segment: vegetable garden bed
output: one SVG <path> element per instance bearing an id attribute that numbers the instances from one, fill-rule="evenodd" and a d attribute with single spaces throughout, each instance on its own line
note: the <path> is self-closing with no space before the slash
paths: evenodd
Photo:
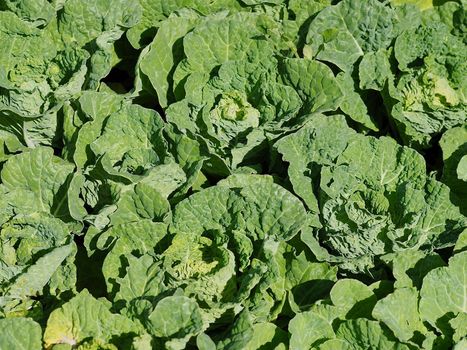
<path id="1" fill-rule="evenodd" d="M 467 349 L 467 62 L 465 1 L 397 0 L 0 0 L 0 279 L 0 350 L 133 349 L 268 350 Z"/>

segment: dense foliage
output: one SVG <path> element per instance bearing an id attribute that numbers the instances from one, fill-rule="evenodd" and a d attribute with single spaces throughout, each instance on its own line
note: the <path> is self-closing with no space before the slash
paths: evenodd
<path id="1" fill-rule="evenodd" d="M 267 350 L 467 349 L 467 20 L 464 1 L 422 0 L 0 0 L 0 277 L 0 350 L 134 349 Z"/>

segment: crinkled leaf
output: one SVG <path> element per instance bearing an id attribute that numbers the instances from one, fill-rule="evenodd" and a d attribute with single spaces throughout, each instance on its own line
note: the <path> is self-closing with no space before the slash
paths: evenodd
<path id="1" fill-rule="evenodd" d="M 0 319 L 0 349 L 4 349 L 33 350 L 42 348 L 42 331 L 40 325 L 31 319 L 27 318 L 7 318 L 3 319 Z"/>

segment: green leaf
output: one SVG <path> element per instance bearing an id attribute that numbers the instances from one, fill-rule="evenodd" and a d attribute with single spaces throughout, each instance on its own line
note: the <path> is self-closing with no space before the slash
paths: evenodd
<path id="1" fill-rule="evenodd" d="M 162 291 L 168 293 L 175 291 L 191 298 L 198 300 L 203 307 L 202 314 L 204 323 L 211 323 L 224 312 L 234 306 L 238 299 L 242 297 L 237 290 L 235 272 L 235 255 L 225 248 L 221 237 L 210 238 L 203 236 L 197 236 L 185 234 L 176 234 L 168 243 L 166 249 L 159 253 L 160 248 L 156 247 L 156 253 L 152 253 L 154 259 L 147 256 L 136 258 L 128 254 L 124 257 L 129 266 L 125 277 L 117 280 L 120 290 L 116 295 L 116 299 L 125 298 L 130 301 L 134 299 L 143 299 L 150 300 L 161 295 Z M 147 274 L 147 279 L 141 277 Z M 125 266 L 121 263 L 121 269 Z M 133 282 L 136 278 L 138 282 Z"/>
<path id="2" fill-rule="evenodd" d="M 451 191 L 451 195 L 453 198 L 453 202 L 457 204 L 465 214 L 467 209 L 463 203 L 462 198 L 467 195 L 467 188 L 465 176 L 465 169 L 465 164 L 465 155 L 467 152 L 467 124 L 449 130 L 444 133 L 440 141 L 440 145 L 443 153 L 443 158 L 444 164 L 442 176 L 442 181 L 450 187 Z"/>
<path id="3" fill-rule="evenodd" d="M 463 156 L 459 162 L 459 164 L 457 170 L 457 174 L 459 179 L 465 181 L 467 180 L 467 157 L 465 156 Z"/>
<path id="4" fill-rule="evenodd" d="M 103 164 L 105 170 L 110 173 L 117 172 L 128 173 L 138 175 L 151 168 L 160 162 L 161 153 L 156 152 L 163 152 L 161 135 L 163 122 L 157 112 L 135 105 L 131 105 L 111 115 L 107 120 L 102 133 L 90 146 L 96 156 L 104 156 L 105 160 Z"/>
<path id="5" fill-rule="evenodd" d="M 387 50 L 377 50 L 379 51 L 366 53 L 360 62 L 358 71 L 359 75 L 359 85 L 360 89 L 365 90 L 370 89 L 380 91 L 385 87 L 387 81 L 392 74 Z"/>
<path id="6" fill-rule="evenodd" d="M 14 257 L 8 260 L 7 255 L 3 256 L 4 261 L 12 264 L 16 263 L 23 264 L 31 263 L 37 256 L 41 256 L 51 248 L 66 245 L 70 235 L 70 229 L 65 223 L 58 219 L 44 213 L 34 213 L 28 214 L 18 215 L 8 221 L 2 228 L 2 243 L 6 246 L 10 245 L 15 246 Z"/>
<path id="7" fill-rule="evenodd" d="M 128 265 L 126 274 L 123 278 L 118 279 L 119 289 L 114 299 L 116 302 L 120 300 L 130 301 L 142 297 L 156 297 L 163 291 L 163 273 L 150 255 L 144 255 L 139 258 L 128 256 Z"/>
<path id="8" fill-rule="evenodd" d="M 61 344 L 77 345 L 86 340 L 91 339 L 105 343 L 110 341 L 117 342 L 120 337 L 128 333 L 137 333 L 138 329 L 134 323 L 130 320 L 121 315 L 113 314 L 110 310 L 110 304 L 106 301 L 95 299 L 87 290 L 83 290 L 76 296 L 59 308 L 55 309 L 50 315 L 48 319 L 44 335 L 44 342 L 46 347 Z"/>
<path id="9" fill-rule="evenodd" d="M 240 6 L 236 0 L 210 0 L 206 1 L 200 0 L 139 0 L 143 10 L 141 19 L 138 24 L 128 30 L 126 34 L 128 39 L 133 47 L 138 49 L 150 42 L 156 32 L 156 28 L 160 29 L 164 26 L 162 22 L 167 18 L 171 19 L 178 16 L 183 17 L 186 13 L 183 9 L 192 9 L 200 13 L 205 15 L 227 9 L 238 9 Z"/>
<path id="10" fill-rule="evenodd" d="M 101 92 L 88 91 L 84 91 L 78 100 L 75 114 L 69 116 L 66 122 L 70 124 L 68 133 L 66 136 L 69 143 L 66 148 L 67 152 L 79 168 L 83 168 L 88 163 L 92 160 L 89 153 L 89 145 L 100 136 L 103 124 L 107 117 L 123 108 L 124 101 L 120 95 Z M 83 125 L 81 119 L 86 121 Z M 84 115 L 80 118 L 78 117 L 80 114 Z"/>
<path id="11" fill-rule="evenodd" d="M 114 39 L 116 39 L 123 33 L 122 29 L 131 27 L 137 23 L 141 15 L 141 8 L 138 1 L 106 0 L 97 3 L 87 0 L 82 1 L 74 0 L 68 0 L 63 8 L 62 13 L 59 19 L 60 28 L 63 38 L 71 43 L 77 42 L 80 45 L 88 44 L 91 40 L 98 38 L 101 33 L 110 32 L 115 32 L 120 34 Z"/>
<path id="12" fill-rule="evenodd" d="M 353 64 L 366 53 L 386 48 L 391 42 L 395 35 L 395 14 L 391 8 L 375 0 L 360 2 L 353 0 L 345 0 L 336 5 L 325 8 L 311 21 L 306 40 L 315 58 L 333 63 L 344 71 L 350 71 Z"/>
<path id="13" fill-rule="evenodd" d="M 245 348 L 245 350 L 258 350 L 264 347 L 268 347 L 275 350 L 286 350 L 288 342 L 288 337 L 286 332 L 282 330 L 278 327 L 271 323 L 258 323 L 253 325 L 253 334 L 252 339 L 248 343 Z"/>
<path id="14" fill-rule="evenodd" d="M 84 187 L 85 182 L 85 178 L 80 172 L 75 172 L 69 184 L 67 195 L 68 203 L 67 203 L 70 214 L 72 218 L 79 221 L 83 220 L 87 213 L 87 212 L 84 206 L 85 205 L 84 201 L 80 197 L 80 192 L 82 187 Z"/>
<path id="15" fill-rule="evenodd" d="M 173 92 L 172 79 L 173 67 L 177 65 L 184 56 L 183 49 L 177 42 L 185 36 L 200 20 L 195 12 L 189 16 L 178 16 L 172 17 L 162 22 L 153 41 L 149 46 L 149 50 L 141 59 L 139 66 L 143 74 L 147 76 L 153 87 L 157 92 L 158 99 L 159 103 L 163 108 L 167 107 L 169 101 L 173 101 L 172 90 Z"/>
<path id="16" fill-rule="evenodd" d="M 347 342 L 343 340 L 337 339 L 331 339 L 324 342 L 318 346 L 318 350 L 348 350 L 352 349 L 351 345 Z"/>
<path id="17" fill-rule="evenodd" d="M 43 289 L 61 264 L 72 253 L 71 245 L 66 245 L 55 249 L 41 257 L 23 273 L 19 275 L 7 289 L 6 294 L 8 297 L 19 298 L 41 294 Z"/>
<path id="18" fill-rule="evenodd" d="M 288 173 L 294 189 L 294 192 L 302 198 L 308 207 L 308 209 L 314 213 L 318 213 L 318 203 L 313 189 L 312 182 L 315 171 L 309 171 L 308 166 L 311 162 L 325 164 L 332 164 L 345 148 L 350 140 L 356 134 L 347 126 L 344 116 L 336 116 L 328 117 L 323 115 L 319 115 L 314 117 L 312 122 L 308 123 L 296 133 L 286 136 L 277 142 L 275 146 L 278 151 L 289 164 Z"/>
<path id="19" fill-rule="evenodd" d="M 467 283 L 466 265 L 467 263 L 467 252 L 462 252 L 455 255 L 450 259 L 448 267 L 440 267 L 429 272 L 424 279 L 420 294 L 420 312 L 422 319 L 427 321 L 433 326 L 444 331 L 446 328 L 446 322 L 454 315 L 460 312 L 467 313 L 467 297 L 465 292 Z"/>
<path id="20" fill-rule="evenodd" d="M 336 333 L 336 337 L 345 341 L 346 341 L 350 349 L 385 349 L 409 350 L 409 346 L 392 340 L 386 333 L 381 326 L 379 322 L 365 319 L 356 319 L 354 320 L 349 320 L 342 323 L 339 327 Z"/>
<path id="21" fill-rule="evenodd" d="M 462 77 L 465 73 L 466 52 L 464 43 L 457 37 L 451 34 L 449 28 L 441 22 L 435 21 L 403 32 L 396 40 L 394 48 L 394 55 L 402 72 L 389 86 L 389 96 L 385 96 L 385 102 L 404 143 L 416 148 L 424 149 L 429 147 L 432 142 L 432 138 L 453 127 L 459 126 L 465 123 L 466 119 L 464 111 L 466 103 L 464 93 L 465 88 Z"/>
<path id="22" fill-rule="evenodd" d="M 460 341 L 467 336 L 467 313 L 459 313 L 456 317 L 450 320 L 450 324 L 454 331 L 453 340 L 454 343 L 462 342 Z"/>
<path id="23" fill-rule="evenodd" d="M 391 3 L 396 6 L 400 6 L 406 4 L 413 4 L 420 8 L 420 10 L 427 10 L 433 7 L 433 1 L 431 0 L 391 0 Z"/>
<path id="24" fill-rule="evenodd" d="M 65 216 L 64 209 L 66 209 L 66 195 L 58 196 L 61 190 L 74 168 L 72 164 L 66 162 L 58 157 L 54 156 L 51 148 L 39 147 L 27 152 L 23 153 L 10 158 L 5 164 L 1 173 L 1 178 L 4 186 L 10 191 L 19 191 L 23 190 L 32 193 L 40 209 L 45 212 L 49 212 L 59 217 Z"/>
<path id="25" fill-rule="evenodd" d="M 55 15 L 55 10 L 51 4 L 45 0 L 41 0 L 37 1 L 33 0 L 27 0 L 19 2 L 14 1 L 10 0 L 4 0 L 0 6 L 4 10 L 6 9 L 10 11 L 15 13 L 19 17 L 27 21 L 31 22 L 35 25 L 40 25 L 47 24 Z"/>
<path id="26" fill-rule="evenodd" d="M 222 350 L 240 350 L 245 348 L 252 338 L 254 334 L 253 328 L 252 326 L 251 317 L 247 311 L 243 311 L 235 320 L 231 326 L 226 330 L 222 336 L 222 340 L 219 341 L 217 345 L 217 349 Z"/>
<path id="27" fill-rule="evenodd" d="M 157 337 L 165 339 L 183 339 L 182 342 L 185 343 L 191 336 L 195 335 L 201 331 L 203 325 L 201 313 L 198 304 L 192 299 L 182 296 L 171 296 L 165 298 L 158 302 L 156 306 L 148 318 L 147 322 L 150 333 Z"/>
<path id="28" fill-rule="evenodd" d="M 348 318 L 369 317 L 377 301 L 376 297 L 371 289 L 360 281 L 351 279 L 339 279 L 330 291 L 330 298 L 333 304 L 342 310 L 340 311 Z"/>
<path id="29" fill-rule="evenodd" d="M 289 10 L 290 10 L 296 15 L 295 21 L 300 25 L 304 24 L 305 22 L 315 14 L 319 12 L 327 6 L 331 5 L 331 1 L 327 0 L 311 0 L 313 1 L 305 0 L 290 0 L 288 6 Z"/>
<path id="30" fill-rule="evenodd" d="M 290 350 L 308 349 L 312 348 L 315 343 L 319 340 L 331 339 L 335 337 L 334 331 L 331 323 L 320 315 L 312 311 L 297 314 L 289 323 L 289 332 L 291 333 L 290 342 Z"/>
<path id="31" fill-rule="evenodd" d="M 297 255 L 291 252 L 287 252 L 281 253 L 286 261 L 285 267 L 284 286 L 288 293 L 288 302 L 290 307 L 294 312 L 298 312 L 308 310 L 317 300 L 327 296 L 337 278 L 337 269 L 326 263 L 319 263 L 311 261 L 303 251 Z"/>
<path id="32" fill-rule="evenodd" d="M 204 333 L 200 333 L 197 337 L 196 342 L 197 347 L 198 345 L 199 350 L 216 350 L 216 345 L 212 339 L 207 335 Z"/>
<path id="33" fill-rule="evenodd" d="M 28 318 L 5 318 L 0 320 L 0 349 L 5 350 L 11 349 L 26 350 L 38 350 L 42 348 L 42 331 L 39 324 Z"/>
<path id="34" fill-rule="evenodd" d="M 358 89 L 354 86 L 354 82 L 352 78 L 349 74 L 343 73 L 339 73 L 336 78 L 343 92 L 343 98 L 340 104 L 340 109 L 354 121 L 360 124 L 364 127 L 370 130 L 376 131 L 378 130 L 378 126 L 368 113 L 368 109 L 364 101 L 360 95 Z"/>
<path id="35" fill-rule="evenodd" d="M 149 317 L 149 322 L 152 333 L 158 337 L 167 338 L 181 335 L 182 337 L 186 334 L 195 333 L 201 329 L 201 316 L 198 305 L 190 299 L 182 296 L 173 296 L 162 299 L 156 306 L 154 310 Z M 167 315 L 171 315 L 168 319 Z"/>
<path id="36" fill-rule="evenodd" d="M 57 130 L 57 112 L 63 102 L 79 92 L 85 80 L 86 69 L 86 61 L 89 57 L 89 53 L 75 45 L 64 46 L 61 40 L 56 25 L 52 24 L 43 29 L 36 28 L 31 24 L 22 20 L 13 13 L 8 11 L 0 11 L 0 39 L 5 45 L 5 49 L 0 55 L 0 85 L 1 89 L 0 106 L 0 112 L 2 119 L 6 117 L 15 121 L 17 132 L 17 136 L 19 141 L 32 147 L 42 143 L 51 144 Z M 20 2 L 9 3 L 21 14 L 22 3 L 25 7 L 33 1 Z M 47 5 L 43 4 L 41 10 L 47 11 Z"/>
<path id="37" fill-rule="evenodd" d="M 149 220 L 141 220 L 131 223 L 122 224 L 114 226 L 99 236 L 97 243 L 100 248 L 104 249 L 111 245 L 111 249 L 105 259 L 102 267 L 102 271 L 107 283 L 109 292 L 115 288 L 115 279 L 119 277 L 123 277 L 124 271 L 126 264 L 124 256 L 133 254 L 140 255 L 152 252 L 159 241 L 166 235 L 167 229 L 167 225 L 162 223 L 156 223 Z"/>
<path id="38" fill-rule="evenodd" d="M 320 62 L 306 59 L 286 59 L 282 66 L 282 76 L 286 83 L 296 89 L 305 105 L 305 113 L 332 111 L 337 109 L 342 96 L 342 92 L 336 79 L 330 68 Z"/>
<path id="39" fill-rule="evenodd" d="M 418 311 L 418 304 L 419 296 L 418 291 L 414 288 L 403 288 L 401 289 L 396 289 L 393 294 L 390 294 L 377 302 L 372 313 L 374 318 L 386 324 L 400 341 L 405 342 L 409 341 L 414 335 L 417 332 L 425 335 L 426 329 L 423 324 Z"/>
<path id="40" fill-rule="evenodd" d="M 436 268 L 444 266 L 445 264 L 441 257 L 437 253 L 426 254 L 423 252 L 415 250 L 407 250 L 400 252 L 386 255 L 382 257 L 382 260 L 390 265 L 396 281 L 394 285 L 397 288 L 412 287 L 421 288 L 423 278 L 425 277 L 427 273 Z"/>
<path id="41" fill-rule="evenodd" d="M 248 185 L 237 190 L 219 186 L 204 190 L 191 196 L 177 205 L 175 209 L 172 228 L 174 232 L 185 232 L 191 234 L 212 230 L 218 230 L 223 231 L 238 222 L 237 230 L 246 229 L 249 236 L 255 239 L 263 239 L 267 237 L 278 241 L 290 239 L 300 230 L 304 223 L 305 217 L 305 211 L 300 201 L 289 192 L 278 185 L 270 183 L 265 183 L 257 186 Z"/>
<path id="42" fill-rule="evenodd" d="M 458 253 L 467 250 L 467 229 L 464 229 L 459 236 L 456 242 L 456 244 L 454 248 L 454 253 Z"/>
<path id="43" fill-rule="evenodd" d="M 187 70 L 187 72 L 179 71 L 175 73 L 174 80 L 174 89 L 182 80 L 182 79 L 192 72 L 204 72 L 208 73 L 216 66 L 230 60 L 241 60 L 248 52 L 249 47 L 254 44 L 254 36 L 259 35 L 260 31 L 255 26 L 257 16 L 252 14 L 244 13 L 240 13 L 226 18 L 224 13 L 212 15 L 210 20 L 206 21 L 199 25 L 191 32 L 186 35 L 183 40 L 184 51 L 186 56 L 186 62 L 183 68 L 179 65 L 178 68 Z"/>
<path id="44" fill-rule="evenodd" d="M 112 225 L 116 225 L 139 221 L 142 219 L 147 219 L 155 221 L 163 221 L 167 216 L 170 211 L 170 205 L 166 198 L 155 188 L 149 184 L 141 182 L 134 186 L 134 188 L 121 194 L 120 199 L 117 203 L 117 209 L 110 217 Z"/>

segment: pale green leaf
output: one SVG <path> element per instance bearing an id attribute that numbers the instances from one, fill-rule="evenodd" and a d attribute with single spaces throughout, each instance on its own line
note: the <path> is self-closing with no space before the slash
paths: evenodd
<path id="1" fill-rule="evenodd" d="M 7 350 L 14 349 L 23 350 L 38 350 L 42 349 L 42 331 L 40 325 L 31 319 L 27 318 L 6 318 L 4 319 L 0 319 L 0 350 Z"/>

